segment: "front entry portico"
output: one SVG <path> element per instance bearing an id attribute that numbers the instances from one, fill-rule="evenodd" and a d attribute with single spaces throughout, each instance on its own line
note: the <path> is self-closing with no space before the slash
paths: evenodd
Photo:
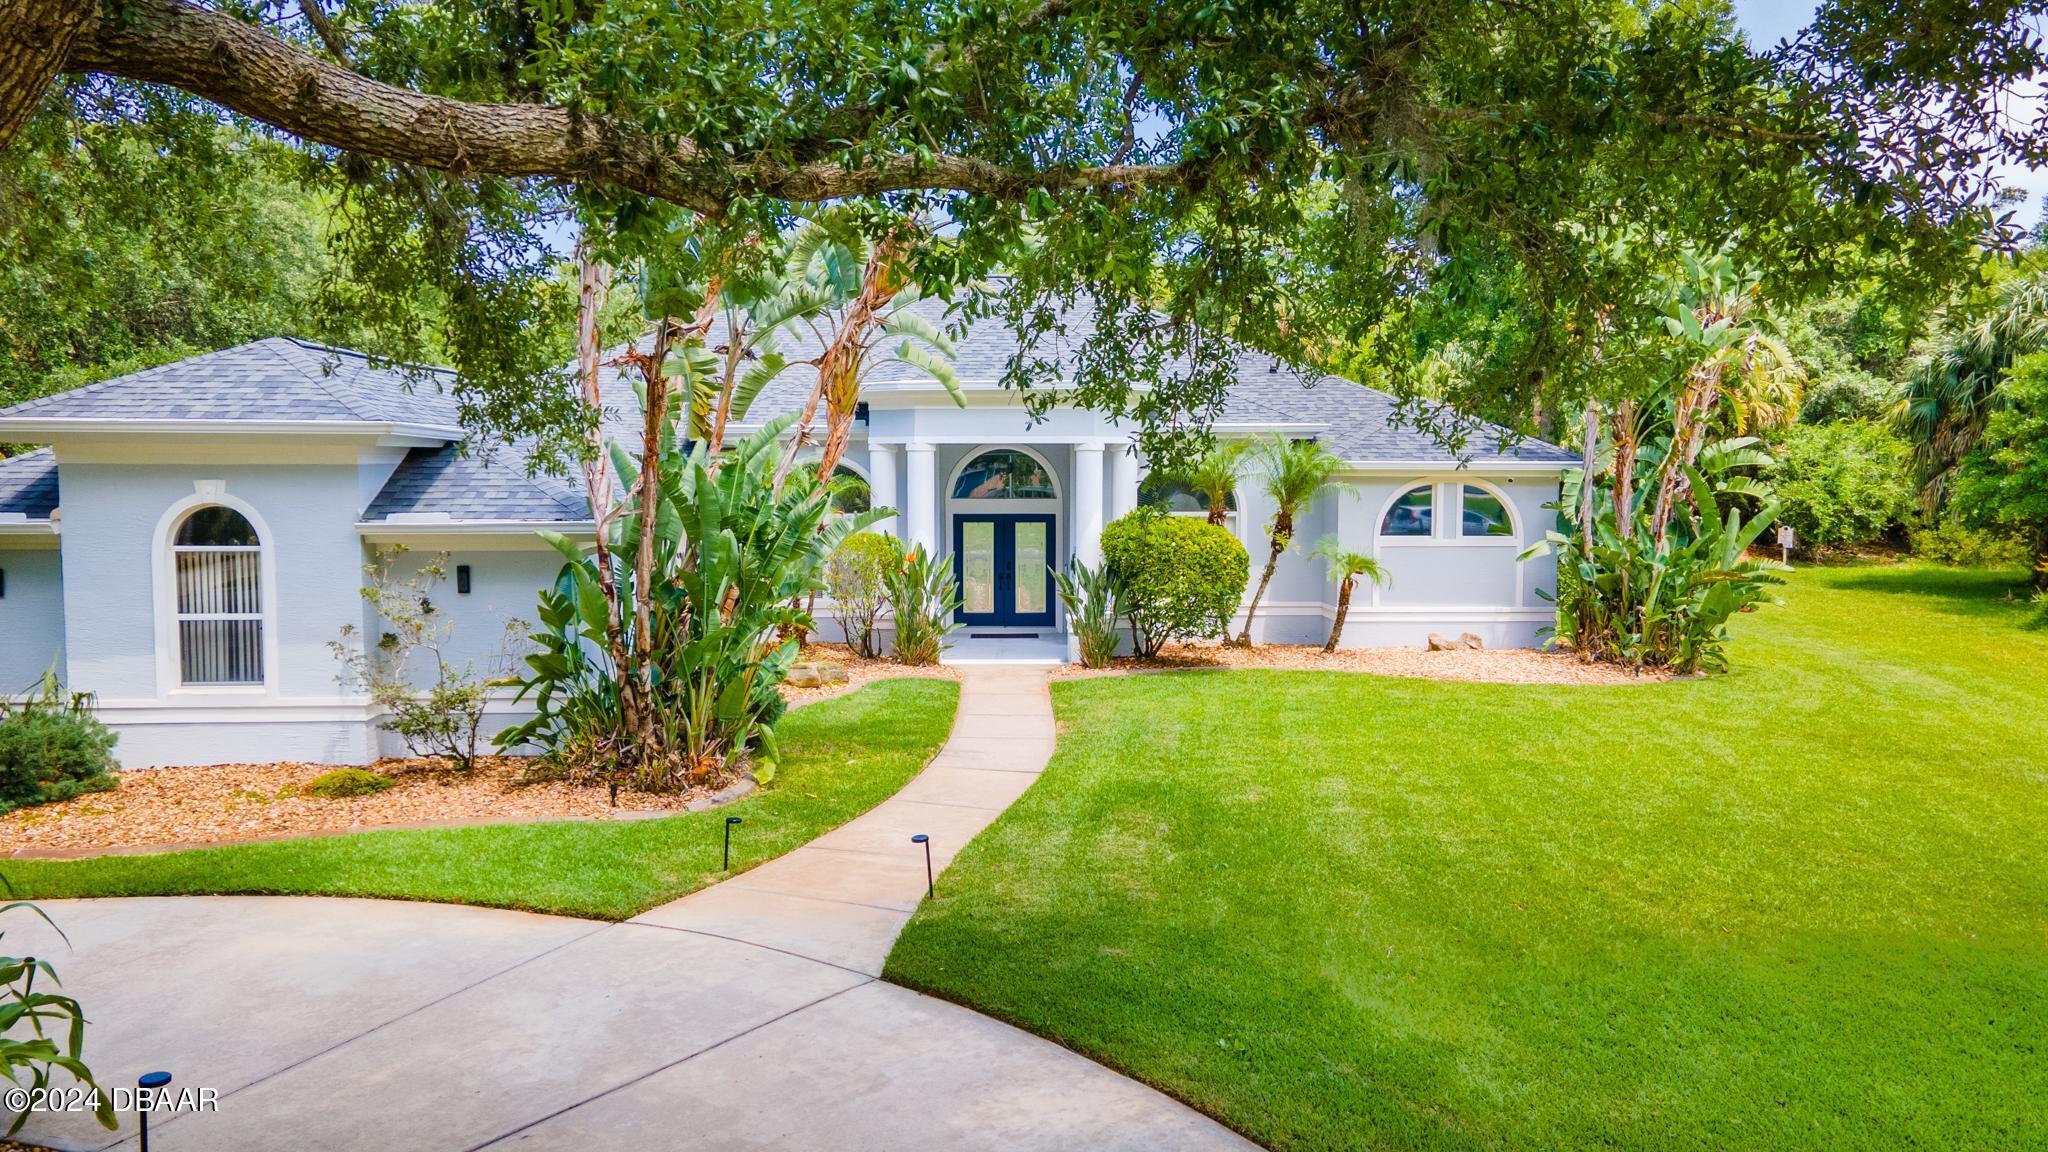
<path id="1" fill-rule="evenodd" d="M 956 514 L 953 519 L 953 553 L 955 577 L 962 601 L 956 617 L 964 625 L 1020 629 L 1050 628 L 1054 624 L 1052 574 L 1055 516 L 1047 514 L 1001 514 L 976 512 Z"/>

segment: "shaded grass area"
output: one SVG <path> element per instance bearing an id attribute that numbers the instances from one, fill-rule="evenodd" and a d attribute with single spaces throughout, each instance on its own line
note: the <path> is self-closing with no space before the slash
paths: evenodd
<path id="1" fill-rule="evenodd" d="M 110 857 L 68 862 L 10 861 L 0 867 L 18 898 L 208 894 L 310 894 L 381 897 L 474 904 L 619 921 L 719 880 L 724 818 L 743 817 L 733 839 L 733 872 L 742 871 L 795 848 L 872 807 L 895 792 L 931 758 L 948 734 L 959 695 L 956 682 L 899 678 L 794 711 L 777 727 L 785 759 L 773 783 L 752 797 L 715 810 L 654 820 L 506 825 L 456 829 L 376 832 L 134 857 Z"/>
<path id="2" fill-rule="evenodd" d="M 885 977 L 1004 1017 L 1153 1083 L 1271 1146 L 1286 1148 L 2048 1148 L 2048 635 L 2020 628 L 2028 609 L 2008 598 L 2020 576 L 1899 567 L 1800 572 L 1777 606 L 1740 619 L 1732 674 L 1701 681 L 1606 688 L 1458 684 L 1305 672 L 1195 672 L 1059 683 L 1060 749 L 1038 785 L 965 851 L 893 950 Z"/>

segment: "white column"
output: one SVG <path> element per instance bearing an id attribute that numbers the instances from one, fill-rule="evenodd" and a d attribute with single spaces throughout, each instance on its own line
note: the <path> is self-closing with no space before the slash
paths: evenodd
<path id="1" fill-rule="evenodd" d="M 869 480 L 871 504 L 875 507 L 887 507 L 901 510 L 901 498 L 897 475 L 896 446 L 892 444 L 869 444 Z M 901 536 L 900 514 L 890 516 L 876 523 L 874 531 Z"/>
<path id="2" fill-rule="evenodd" d="M 904 540 L 911 546 L 923 545 L 928 555 L 938 555 L 935 464 L 935 450 L 932 444 L 912 443 L 906 446 L 904 520 Z"/>
<path id="3" fill-rule="evenodd" d="M 1109 447 L 1111 468 L 1110 519 L 1116 519 L 1134 510 L 1138 504 L 1140 483 L 1137 450 L 1135 443 L 1112 443 Z"/>
<path id="4" fill-rule="evenodd" d="M 1073 512 L 1074 516 L 1074 552 L 1077 560 L 1092 568 L 1100 563 L 1102 555 L 1100 537 L 1104 525 L 1103 516 L 1103 446 L 1099 443 L 1079 443 L 1074 446 Z"/>

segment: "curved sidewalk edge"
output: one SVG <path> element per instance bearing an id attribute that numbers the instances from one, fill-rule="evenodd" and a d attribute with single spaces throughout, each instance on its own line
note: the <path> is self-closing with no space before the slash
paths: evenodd
<path id="1" fill-rule="evenodd" d="M 909 837 L 929 834 L 936 870 L 1033 783 L 1053 751 L 1053 715 L 1042 669 L 968 669 L 953 734 L 933 763 L 896 796 L 810 845 L 621 925 L 446 905 L 308 897 L 181 897 L 51 902 L 71 948 L 39 925 L 9 926 L 9 950 L 50 956 L 93 1018 L 86 1056 L 106 1085 L 131 1085 L 141 1072 L 167 1067 L 180 1087 L 215 1089 L 218 1110 L 153 1118 L 150 1145 L 158 1150 L 645 1149 L 1245 1149 L 1253 1146 L 1185 1105 L 1054 1044 L 967 1009 L 878 981 L 883 958 L 926 888 L 924 853 Z M 57 1148 L 134 1147 L 134 1117 L 114 1136 L 76 1114 L 37 1114 L 22 1135 Z"/>

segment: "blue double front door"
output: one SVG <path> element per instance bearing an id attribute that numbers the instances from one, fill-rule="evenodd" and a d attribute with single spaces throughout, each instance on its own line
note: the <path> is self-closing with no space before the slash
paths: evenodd
<path id="1" fill-rule="evenodd" d="M 1052 569 L 1055 519 L 1050 515 L 1008 514 L 963 514 L 953 517 L 954 566 L 962 601 L 956 619 L 967 625 L 1010 627 L 1049 627 L 1054 623 Z"/>

